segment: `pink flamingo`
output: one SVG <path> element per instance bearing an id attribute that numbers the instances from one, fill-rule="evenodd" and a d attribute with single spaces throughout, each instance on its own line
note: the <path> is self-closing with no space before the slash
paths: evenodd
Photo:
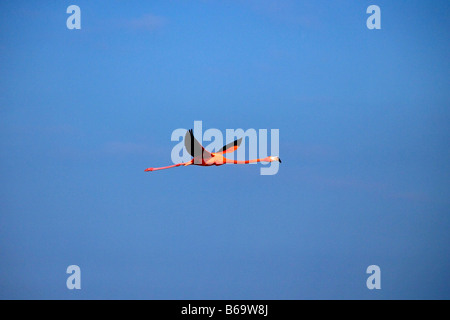
<path id="1" fill-rule="evenodd" d="M 191 129 L 186 133 L 184 141 L 186 149 L 193 158 L 189 161 L 184 163 L 180 163 L 168 166 L 155 168 L 148 168 L 144 171 L 153 171 L 167 169 L 182 166 L 194 165 L 205 166 L 211 166 L 213 165 L 218 166 L 226 163 L 231 164 L 245 164 L 261 162 L 270 162 L 277 161 L 281 163 L 279 156 L 269 156 L 261 159 L 245 160 L 247 161 L 233 160 L 229 159 L 223 156 L 223 154 L 234 152 L 241 145 L 242 138 L 226 145 L 216 152 L 209 152 L 196 140 Z"/>

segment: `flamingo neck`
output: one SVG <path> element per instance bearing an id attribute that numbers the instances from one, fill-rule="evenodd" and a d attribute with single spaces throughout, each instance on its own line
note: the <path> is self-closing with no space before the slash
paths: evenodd
<path id="1" fill-rule="evenodd" d="M 259 162 L 270 162 L 274 161 L 269 157 L 265 157 L 267 158 L 258 159 L 246 160 L 245 161 L 241 160 L 232 160 L 227 158 L 223 158 L 225 159 L 225 163 L 240 164 L 258 163 Z"/>

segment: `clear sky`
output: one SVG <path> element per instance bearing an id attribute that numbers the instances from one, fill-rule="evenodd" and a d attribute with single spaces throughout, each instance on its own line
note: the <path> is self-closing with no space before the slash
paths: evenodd
<path id="1" fill-rule="evenodd" d="M 2 1 L 0 5 L 0 299 L 450 299 L 449 207 L 450 167 L 449 0 L 418 1 L 311 1 L 89 1 Z M 260 176 L 260 165 L 180 168 L 147 173 L 145 167 L 171 165 L 172 130 L 193 127 L 195 119 L 203 121 L 203 129 L 279 129 L 281 166 L 277 175 Z M 70 264 L 81 267 L 81 290 L 66 289 L 66 269 Z M 373 3 L 381 7 L 381 30 L 368 30 L 366 8 Z M 67 7 L 74 4 L 81 8 L 81 30 L 66 29 Z M 381 290 L 367 290 L 368 265 L 381 267 Z"/>

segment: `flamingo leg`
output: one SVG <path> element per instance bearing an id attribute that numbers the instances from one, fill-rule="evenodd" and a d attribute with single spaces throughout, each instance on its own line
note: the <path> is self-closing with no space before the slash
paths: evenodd
<path id="1" fill-rule="evenodd" d="M 152 168 L 148 168 L 143 171 L 149 172 L 147 171 L 153 171 L 167 169 L 176 167 L 181 166 L 186 166 L 192 164 L 192 159 L 191 161 L 184 163 L 180 163 L 168 166 L 162 167 Z"/>

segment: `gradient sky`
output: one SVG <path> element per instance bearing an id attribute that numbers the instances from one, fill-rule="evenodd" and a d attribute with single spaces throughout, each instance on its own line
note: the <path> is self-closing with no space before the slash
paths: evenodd
<path id="1" fill-rule="evenodd" d="M 147 1 L 2 1 L 0 5 L 0 180 L 0 299 L 450 299 L 449 207 L 450 167 L 449 1 L 349 1 Z M 193 127 L 194 120 L 203 120 L 203 129 L 279 129 L 281 166 L 277 176 L 260 176 L 260 165 L 178 168 L 145 174 L 145 167 L 171 165 L 172 130 Z M 366 8 L 373 3 L 381 7 L 381 30 L 366 29 Z M 81 8 L 81 30 L 66 29 L 66 8 L 73 3 Z M 73 263 L 81 268 L 81 290 L 66 289 L 66 268 Z M 381 290 L 366 289 L 366 268 L 373 263 L 381 268 Z"/>

